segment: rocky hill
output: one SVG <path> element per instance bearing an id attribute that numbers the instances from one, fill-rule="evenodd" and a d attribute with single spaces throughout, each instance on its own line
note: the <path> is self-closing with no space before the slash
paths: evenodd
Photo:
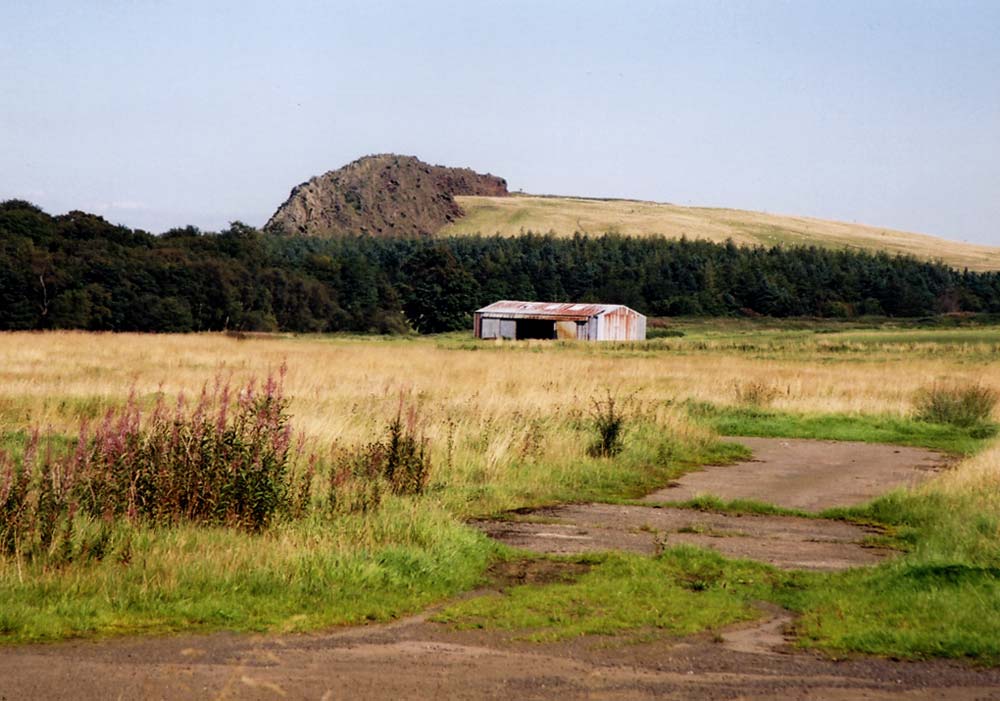
<path id="1" fill-rule="evenodd" d="M 463 215 L 463 211 L 454 196 L 481 196 L 502 197 L 508 194 L 506 180 L 492 175 L 478 173 L 466 168 L 451 168 L 428 164 L 412 156 L 382 154 L 363 157 L 339 169 L 325 173 L 295 187 L 265 226 L 268 231 L 290 235 L 330 237 L 359 234 L 387 237 L 430 236 Z"/>
<path id="2" fill-rule="evenodd" d="M 516 236 L 525 230 L 570 237 L 576 232 L 597 235 L 612 231 L 629 236 L 657 235 L 761 246 L 818 246 L 823 248 L 880 251 L 912 255 L 924 260 L 939 260 L 956 267 L 987 271 L 1000 270 L 1000 247 L 972 244 L 885 228 L 799 216 L 627 200 L 509 194 L 505 179 L 467 169 L 431 165 L 411 156 L 383 154 L 363 158 L 297 186 L 264 227 L 274 233 L 323 237 L 349 236 L 359 234 L 397 238 L 475 234 Z"/>

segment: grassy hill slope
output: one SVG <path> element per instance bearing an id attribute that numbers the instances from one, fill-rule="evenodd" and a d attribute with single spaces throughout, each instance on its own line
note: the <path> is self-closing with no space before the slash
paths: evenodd
<path id="1" fill-rule="evenodd" d="M 1000 247 L 961 243 L 925 235 L 857 224 L 739 210 L 681 206 L 643 201 L 523 195 L 503 197 L 461 196 L 454 198 L 467 214 L 440 231 L 439 236 L 472 233 L 512 235 L 528 230 L 570 237 L 576 231 L 599 235 L 609 231 L 638 236 L 657 234 L 721 242 L 731 238 L 737 243 L 767 245 L 783 244 L 879 250 L 913 255 L 920 258 L 939 260 L 956 267 L 977 270 L 1000 270 Z"/>

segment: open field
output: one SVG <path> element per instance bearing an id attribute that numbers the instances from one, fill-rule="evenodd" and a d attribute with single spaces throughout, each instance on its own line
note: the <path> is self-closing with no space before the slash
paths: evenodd
<path id="1" fill-rule="evenodd" d="M 515 343 L 474 342 L 463 334 L 424 338 L 167 336 L 61 333 L 0 335 L 0 426 L 7 449 L 17 454 L 29 426 L 72 438 L 81 419 L 97 420 L 134 390 L 140 404 L 151 405 L 156 396 L 196 395 L 221 372 L 237 382 L 288 365 L 285 387 L 295 428 L 303 432 L 306 452 L 379 441 L 403 394 L 416 411 L 434 465 L 422 496 L 388 495 L 372 511 L 331 513 L 324 489 L 331 468 L 321 460 L 311 504 L 303 517 L 279 519 L 259 534 L 218 526 L 87 523 L 87 530 L 109 529 L 99 556 L 68 544 L 72 556 L 4 557 L 0 563 L 0 637 L 8 642 L 129 633 L 213 629 L 291 631 L 394 618 L 482 585 L 488 565 L 516 557 L 466 524 L 467 519 L 565 502 L 635 500 L 703 463 L 746 458 L 746 450 L 719 443 L 714 429 L 724 420 L 767 436 L 843 430 L 851 439 L 906 443 L 973 455 L 918 487 L 828 514 L 883 529 L 882 545 L 898 549 L 902 556 L 872 568 L 832 572 L 780 572 L 765 565 L 670 547 L 654 557 L 597 555 L 584 577 L 552 587 L 531 584 L 507 606 L 529 639 L 539 605 L 561 613 L 542 627 L 559 638 L 587 633 L 579 602 L 596 607 L 608 592 L 662 580 L 670 586 L 643 589 L 651 604 L 675 612 L 666 620 L 648 620 L 640 603 L 614 612 L 616 633 L 666 636 L 719 628 L 757 616 L 754 602 L 768 600 L 796 613 L 794 642 L 843 654 L 854 651 L 909 657 L 968 657 L 986 664 L 1000 660 L 1000 614 L 993 605 L 1000 590 L 1000 449 L 985 426 L 962 428 L 913 420 L 914 397 L 933 383 L 974 383 L 1000 390 L 1000 329 L 988 325 L 954 328 L 804 328 L 687 321 L 669 326 L 682 334 L 632 344 Z M 626 410 L 627 430 L 623 451 L 614 458 L 594 456 L 590 407 L 611 392 Z M 450 625 L 489 625 L 461 606 L 445 614 Z M 719 511 L 744 508 L 718 503 Z"/>
<path id="2" fill-rule="evenodd" d="M 454 235 L 468 233 L 515 235 L 523 231 L 570 236 L 577 232 L 598 235 L 609 232 L 638 236 L 658 234 L 671 238 L 685 237 L 720 242 L 731 239 L 737 244 L 760 245 L 812 245 L 831 248 L 848 248 L 908 254 L 925 259 L 940 260 L 955 267 L 976 270 L 1000 270 L 1000 248 L 952 241 L 932 236 L 852 223 L 831 221 L 807 217 L 704 207 L 688 207 L 646 201 L 523 195 L 509 197 L 481 197 L 461 196 L 455 198 L 465 212 L 465 216 L 444 228 L 438 235 Z"/>

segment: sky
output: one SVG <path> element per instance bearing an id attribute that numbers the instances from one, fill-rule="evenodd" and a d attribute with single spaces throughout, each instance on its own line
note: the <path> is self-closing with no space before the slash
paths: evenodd
<path id="1" fill-rule="evenodd" d="M 236 220 L 260 227 L 298 183 L 370 153 L 394 152 L 504 176 L 513 191 L 629 198 L 815 216 L 928 233 L 952 239 L 1000 245 L 1000 1 L 727 2 L 369 1 L 2 0 L 0 7 L 0 199 L 26 198 L 54 214 L 78 208 L 153 233 L 188 224 L 215 231 Z"/>

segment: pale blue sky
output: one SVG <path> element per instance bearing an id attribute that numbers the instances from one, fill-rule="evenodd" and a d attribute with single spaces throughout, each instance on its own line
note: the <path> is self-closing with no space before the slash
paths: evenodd
<path id="1" fill-rule="evenodd" d="M 625 197 L 836 218 L 1000 245 L 1000 2 L 488 2 L 239 2 L 2 0 L 0 18 L 0 199 L 23 196 L 56 214 L 74 208 L 98 212 L 111 220 L 156 231 L 187 224 L 215 230 L 236 219 L 261 226 L 295 184 L 368 153 L 396 151 L 446 165 L 464 165 L 505 176 L 512 188 L 530 192 Z"/>

